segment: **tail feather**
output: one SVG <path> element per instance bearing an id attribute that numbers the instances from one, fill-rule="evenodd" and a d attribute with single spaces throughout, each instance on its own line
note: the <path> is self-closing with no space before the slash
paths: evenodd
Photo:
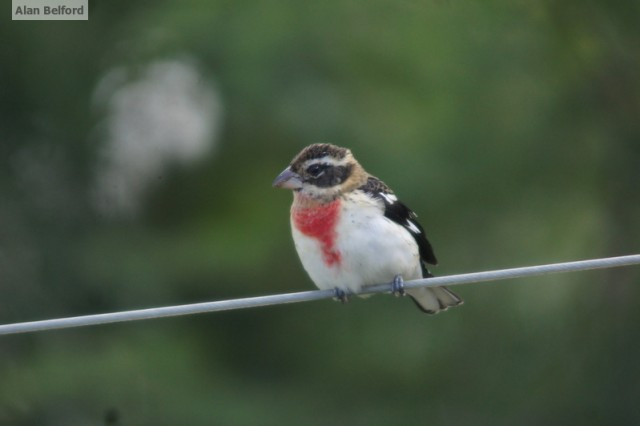
<path id="1" fill-rule="evenodd" d="M 419 309 L 428 314 L 436 314 L 439 312 L 447 310 L 450 307 L 461 305 L 463 301 L 460 297 L 446 287 L 423 287 L 421 288 L 407 290 L 407 294 L 411 297 L 418 307 Z"/>

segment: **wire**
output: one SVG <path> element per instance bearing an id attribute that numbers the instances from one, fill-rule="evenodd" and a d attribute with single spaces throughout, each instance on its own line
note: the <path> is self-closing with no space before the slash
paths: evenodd
<path id="1" fill-rule="evenodd" d="M 311 301 L 331 298 L 336 295 L 332 289 L 300 292 L 200 303 L 117 312 L 10 324 L 0 325 L 0 335 L 16 334 L 33 332 L 147 319 L 151 319 L 211 312 L 232 310 Z M 403 283 L 406 289 L 422 287 L 450 286 L 507 279 L 528 277 L 546 274 L 618 267 L 640 264 L 640 254 L 624 256 L 551 264 L 454 275 L 407 281 Z M 391 292 L 391 284 L 382 284 L 368 287 L 359 294 Z"/>

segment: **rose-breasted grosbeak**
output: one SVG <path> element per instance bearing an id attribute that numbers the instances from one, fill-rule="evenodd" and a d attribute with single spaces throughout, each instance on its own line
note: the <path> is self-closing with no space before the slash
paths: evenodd
<path id="1" fill-rule="evenodd" d="M 431 277 L 426 264 L 437 264 L 437 260 L 421 226 L 416 220 L 416 214 L 399 201 L 389 187 L 379 179 L 367 173 L 348 149 L 329 144 L 314 144 L 303 149 L 273 182 L 273 186 L 294 190 L 294 199 L 291 209 L 291 221 L 294 243 L 304 268 L 319 289 L 336 289 L 338 297 L 345 298 L 347 293 L 358 293 L 363 287 L 392 281 L 398 291 L 403 293 L 402 278 L 410 280 Z M 445 287 L 423 288 L 406 290 L 423 312 L 433 314 L 462 303 L 462 299 Z"/>

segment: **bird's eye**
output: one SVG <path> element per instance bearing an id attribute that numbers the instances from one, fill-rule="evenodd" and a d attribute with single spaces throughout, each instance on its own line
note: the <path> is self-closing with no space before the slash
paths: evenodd
<path id="1" fill-rule="evenodd" d="M 325 169 L 326 167 L 325 165 L 316 163 L 309 166 L 306 170 L 309 175 L 313 177 L 317 177 L 321 175 Z"/>

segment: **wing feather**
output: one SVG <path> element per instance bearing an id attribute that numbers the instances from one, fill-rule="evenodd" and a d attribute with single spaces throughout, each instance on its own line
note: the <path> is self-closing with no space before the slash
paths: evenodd
<path id="1" fill-rule="evenodd" d="M 358 189 L 370 194 L 372 196 L 383 201 L 385 209 L 384 214 L 386 217 L 404 228 L 412 235 L 418 245 L 420 256 L 423 262 L 430 264 L 437 265 L 437 260 L 432 247 L 426 236 L 425 231 L 417 220 L 417 215 L 405 205 L 399 201 L 393 192 L 384 182 L 373 176 L 369 176 L 366 183 Z M 423 263 L 423 274 L 425 277 L 432 276 Z"/>

